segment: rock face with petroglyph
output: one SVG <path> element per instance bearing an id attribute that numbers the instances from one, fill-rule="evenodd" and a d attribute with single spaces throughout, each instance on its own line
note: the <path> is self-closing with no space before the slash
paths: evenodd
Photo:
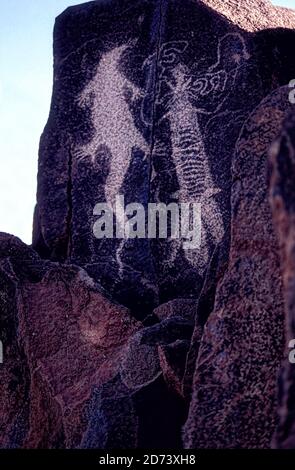
<path id="1" fill-rule="evenodd" d="M 38 197 L 33 245 L 42 256 L 61 261 L 67 260 L 84 267 L 116 300 L 146 316 L 158 305 L 178 297 L 196 298 L 200 292 L 209 261 L 216 247 L 224 244 L 225 233 L 230 222 L 231 159 L 242 124 L 249 113 L 262 98 L 281 83 L 280 68 L 273 67 L 273 82 L 269 82 L 268 60 L 272 60 L 271 51 L 265 50 L 264 40 L 238 28 L 212 10 L 203 2 L 168 0 L 141 1 L 103 3 L 98 1 L 69 9 L 58 18 L 55 29 L 55 79 L 51 114 L 41 141 Z M 97 203 L 114 204 L 118 195 L 124 196 L 125 204 L 140 203 L 146 208 L 149 203 L 195 203 L 201 206 L 201 244 L 187 245 L 184 237 L 163 239 L 96 239 L 93 232 L 95 217 L 93 210 Z M 125 223 L 116 216 L 114 223 L 117 227 Z M 281 47 L 279 39 L 276 45 L 279 51 Z M 260 64 L 263 55 L 266 64 Z"/>
<path id="2" fill-rule="evenodd" d="M 0 313 L 6 361 L 0 371 L 1 426 L 7 431 L 0 437 L 0 447 L 96 448 L 269 447 L 277 424 L 276 376 L 284 356 L 284 301 L 277 240 L 267 196 L 269 175 L 267 167 L 269 147 L 277 135 L 289 105 L 287 84 L 295 77 L 295 64 L 291 44 L 295 44 L 295 16 L 291 10 L 275 8 L 266 0 L 98 0 L 69 8 L 57 18 L 54 35 L 54 88 L 49 119 L 41 139 L 39 162 L 37 205 L 34 220 L 33 247 L 28 247 L 10 236 L 0 235 Z M 171 207 L 193 204 L 199 209 L 194 228 L 202 228 L 191 244 L 184 231 L 180 237 L 153 238 L 96 237 L 97 219 L 109 205 L 116 206 L 116 214 L 111 219 L 111 235 L 120 234 L 131 214 L 124 214 L 126 204 L 140 204 L 148 215 L 149 204 Z M 288 446 L 280 434 L 280 446 Z M 182 212 L 181 221 L 191 218 Z"/>

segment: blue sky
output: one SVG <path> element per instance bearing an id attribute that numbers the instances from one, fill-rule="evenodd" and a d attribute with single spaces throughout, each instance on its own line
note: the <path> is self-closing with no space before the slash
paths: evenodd
<path id="1" fill-rule="evenodd" d="M 0 31 L 0 210 L 0 231 L 7 232 L 18 236 L 27 243 L 31 243 L 32 219 L 36 196 L 36 179 L 39 139 L 47 119 L 50 105 L 52 81 L 52 31 L 55 17 L 68 6 L 85 2 L 79 0 L 8 0 L 1 3 Z M 277 0 L 273 3 L 295 8 L 295 0 Z"/>

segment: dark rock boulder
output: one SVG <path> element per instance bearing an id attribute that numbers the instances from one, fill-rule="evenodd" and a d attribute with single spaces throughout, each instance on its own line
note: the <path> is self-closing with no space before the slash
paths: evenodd
<path id="1" fill-rule="evenodd" d="M 125 449 L 143 448 L 148 449 L 174 449 L 182 447 L 181 428 L 185 418 L 186 410 L 182 400 L 174 393 L 168 390 L 162 376 L 158 376 L 153 382 L 132 389 L 126 386 L 119 376 L 110 382 L 103 385 L 93 392 L 92 400 L 89 407 L 89 425 L 82 443 L 82 448 Z"/>
<path id="2" fill-rule="evenodd" d="M 187 413 L 185 401 L 177 392 L 176 385 L 163 370 L 164 353 L 177 342 L 185 344 L 187 350 L 193 327 L 193 317 L 171 316 L 153 325 L 144 327 L 132 317 L 127 309 L 110 301 L 102 288 L 79 267 L 44 261 L 30 248 L 17 239 L 8 235 L 0 234 L 0 249 L 1 339 L 5 346 L 3 367 L 0 367 L 1 427 L 5 432 L 1 433 L 0 447 L 49 448 L 63 448 L 94 447 L 110 449 L 117 448 L 152 447 L 181 447 L 181 429 Z M 177 360 L 170 366 L 177 370 Z M 160 346 L 163 350 L 161 360 L 159 352 Z"/>
<path id="3" fill-rule="evenodd" d="M 217 246 L 226 247 L 230 220 L 231 166 L 235 146 L 244 121 L 257 104 L 275 88 L 288 82 L 295 74 L 295 66 L 288 44 L 294 41 L 294 33 L 285 29 L 252 34 L 249 27 L 240 29 L 238 20 L 252 8 L 264 8 L 269 26 L 273 26 L 276 10 L 267 2 L 248 2 L 233 17 L 230 3 L 226 8 L 230 20 L 219 14 L 221 3 L 184 0 L 113 0 L 109 2 L 92 2 L 67 9 L 57 20 L 54 35 L 55 67 L 53 97 L 49 119 L 41 140 L 39 167 L 38 201 L 35 217 L 33 246 L 42 257 L 76 264 L 82 267 L 116 299 L 143 318 L 160 304 L 178 298 L 196 298 L 200 294 L 210 259 Z M 95 239 L 93 229 L 96 218 L 92 213 L 97 203 L 113 204 L 118 194 L 125 196 L 125 203 L 141 203 L 146 209 L 148 203 L 197 203 L 202 205 L 202 239 L 200 248 L 185 250 L 183 240 L 113 239 Z M 289 25 L 293 18 L 287 14 L 278 15 L 277 25 Z M 252 21 L 252 30 L 261 29 L 261 17 Z M 124 222 L 117 217 L 114 224 L 119 229 Z"/>
<path id="4" fill-rule="evenodd" d="M 269 448 L 277 422 L 276 405 L 276 385 L 277 375 L 284 353 L 284 307 L 277 238 L 273 227 L 268 195 L 269 172 L 268 167 L 268 151 L 281 126 L 286 112 L 291 105 L 288 98 L 289 88 L 283 86 L 260 103 L 245 123 L 237 144 L 233 167 L 231 243 L 229 265 L 217 288 L 214 308 L 206 324 L 197 359 L 189 417 L 185 427 L 185 444 L 191 448 Z"/>
<path id="5" fill-rule="evenodd" d="M 1 415 L 2 425 L 5 431 L 1 437 L 1 447 L 76 447 L 80 445 L 87 423 L 85 412 L 91 397 L 92 389 L 110 380 L 117 375 L 128 339 L 142 326 L 130 316 L 127 309 L 113 303 L 105 296 L 100 288 L 81 268 L 42 261 L 36 253 L 15 238 L 2 234 L 0 238 L 1 314 L 1 324 L 2 340 L 4 344 L 4 364 L 0 368 L 0 394 L 3 406 Z"/>
<path id="6" fill-rule="evenodd" d="M 278 388 L 278 395 L 279 405 L 278 409 L 279 425 L 273 443 L 275 447 L 283 449 L 295 449 L 295 364 L 291 363 L 288 356 L 295 347 L 289 348 L 290 342 L 295 339 L 295 305 L 294 301 L 295 289 L 295 253 L 294 249 L 295 243 L 295 131 L 295 111 L 294 106 L 284 123 L 280 136 L 271 149 L 272 168 L 271 189 L 271 197 L 275 226 L 277 230 L 280 244 L 281 260 L 286 315 L 285 324 L 285 360 L 280 373 Z"/>

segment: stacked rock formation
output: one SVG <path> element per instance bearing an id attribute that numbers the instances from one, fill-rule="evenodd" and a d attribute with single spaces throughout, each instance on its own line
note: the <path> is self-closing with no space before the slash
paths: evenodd
<path id="1" fill-rule="evenodd" d="M 37 197 L 32 248 L 5 233 L 0 235 L 0 338 L 4 347 L 4 362 L 0 366 L 0 446 L 11 448 L 245 448 L 294 447 L 294 366 L 286 361 L 286 338 L 295 339 L 293 293 L 294 112 L 290 99 L 289 83 L 295 76 L 295 63 L 291 45 L 295 43 L 295 12 L 274 7 L 266 0 L 229 1 L 211 0 L 98 0 L 67 9 L 56 21 L 54 36 L 54 89 L 49 119 L 41 139 Z M 115 204 L 117 195 L 124 196 L 125 204 L 141 203 L 146 209 L 149 203 L 199 203 L 202 209 L 201 247 L 185 250 L 181 239 L 97 239 L 93 232 L 96 203 Z M 119 219 L 113 219 L 115 229 L 120 225 Z M 269 200 L 270 185 L 273 214 Z"/>

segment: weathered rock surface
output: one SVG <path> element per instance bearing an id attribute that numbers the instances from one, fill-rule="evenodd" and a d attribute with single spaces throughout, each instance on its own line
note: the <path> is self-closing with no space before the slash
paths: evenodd
<path id="1" fill-rule="evenodd" d="M 41 260 L 38 255 L 19 240 L 8 235 L 0 234 L 0 249 L 1 339 L 5 345 L 4 356 L 4 365 L 0 367 L 1 426 L 0 447 L 54 448 L 96 447 L 100 448 L 166 447 L 181 447 L 181 428 L 186 416 L 186 405 L 173 380 L 163 374 L 158 348 L 164 348 L 177 342 L 187 343 L 191 336 L 193 325 L 192 306 L 189 304 L 190 316 L 173 316 L 146 328 L 132 317 L 127 309 L 111 302 L 101 288 L 79 267 L 59 264 Z"/>
<path id="2" fill-rule="evenodd" d="M 85 428 L 85 412 L 94 386 L 98 386 L 112 379 L 118 372 L 120 361 L 128 339 L 141 326 L 130 315 L 127 309 L 114 304 L 103 295 L 95 284 L 84 271 L 77 267 L 65 266 L 43 261 L 36 254 L 17 239 L 2 234 L 0 238 L 1 278 L 1 320 L 4 348 L 4 368 L 0 367 L 1 380 L 2 420 L 1 445 L 5 447 L 79 447 Z"/>
<path id="3" fill-rule="evenodd" d="M 276 423 L 276 385 L 277 373 L 284 354 L 284 309 L 277 240 L 272 224 L 271 212 L 268 200 L 268 149 L 277 135 L 287 110 L 291 106 L 288 99 L 289 87 L 283 87 L 274 92 L 257 107 L 246 122 L 239 138 L 233 164 L 231 244 L 228 268 L 217 288 L 214 308 L 206 324 L 199 351 L 193 385 L 193 391 L 188 421 L 185 427 L 185 441 L 190 448 L 206 447 L 231 448 L 266 448 L 270 446 Z"/>
<path id="4" fill-rule="evenodd" d="M 295 449 L 295 366 L 287 358 L 292 349 L 287 349 L 291 340 L 295 340 L 295 305 L 294 301 L 295 289 L 295 253 L 294 249 L 295 243 L 295 170 L 295 111 L 294 107 L 286 119 L 280 136 L 271 149 L 272 167 L 271 190 L 271 199 L 275 224 L 278 234 L 280 243 L 286 317 L 285 322 L 286 359 L 280 374 L 278 391 L 279 407 L 279 426 L 273 443 L 276 448 Z"/>
<path id="5" fill-rule="evenodd" d="M 294 116 L 287 121 L 281 139 L 273 149 L 273 207 L 277 229 L 273 227 L 269 200 L 268 149 L 279 134 L 285 116 L 291 107 L 287 85 L 294 76 L 295 12 L 275 7 L 265 0 L 110 0 L 91 2 L 67 9 L 56 21 L 54 36 L 54 87 L 50 114 L 40 145 L 37 204 L 34 220 L 33 247 L 28 247 L 12 236 L 0 234 L 0 338 L 4 345 L 4 364 L 0 364 L 0 448 L 139 448 L 270 447 L 277 424 L 277 374 L 284 358 L 285 337 L 294 335 L 293 283 Z M 113 204 L 117 195 L 123 195 L 126 203 L 141 203 L 146 210 L 149 203 L 199 203 L 202 208 L 201 247 L 185 250 L 184 240 L 95 238 L 93 230 L 97 217 L 93 209 L 98 203 Z M 294 447 L 294 371 L 288 364 L 282 373 L 279 396 L 281 420 L 275 437 L 276 447 Z M 117 216 L 111 227 L 122 228 L 123 221 Z M 285 312 L 284 297 L 287 304 L 287 336 L 284 330 Z M 276 231 L 281 245 L 282 265 Z"/>
<path id="6" fill-rule="evenodd" d="M 244 0 L 240 1 L 232 0 L 202 0 L 204 3 L 220 13 L 242 28 L 249 31 L 256 31 L 271 28 L 276 28 L 280 27 L 285 28 L 294 28 L 295 16 L 294 10 L 273 5 L 269 0 Z"/>

